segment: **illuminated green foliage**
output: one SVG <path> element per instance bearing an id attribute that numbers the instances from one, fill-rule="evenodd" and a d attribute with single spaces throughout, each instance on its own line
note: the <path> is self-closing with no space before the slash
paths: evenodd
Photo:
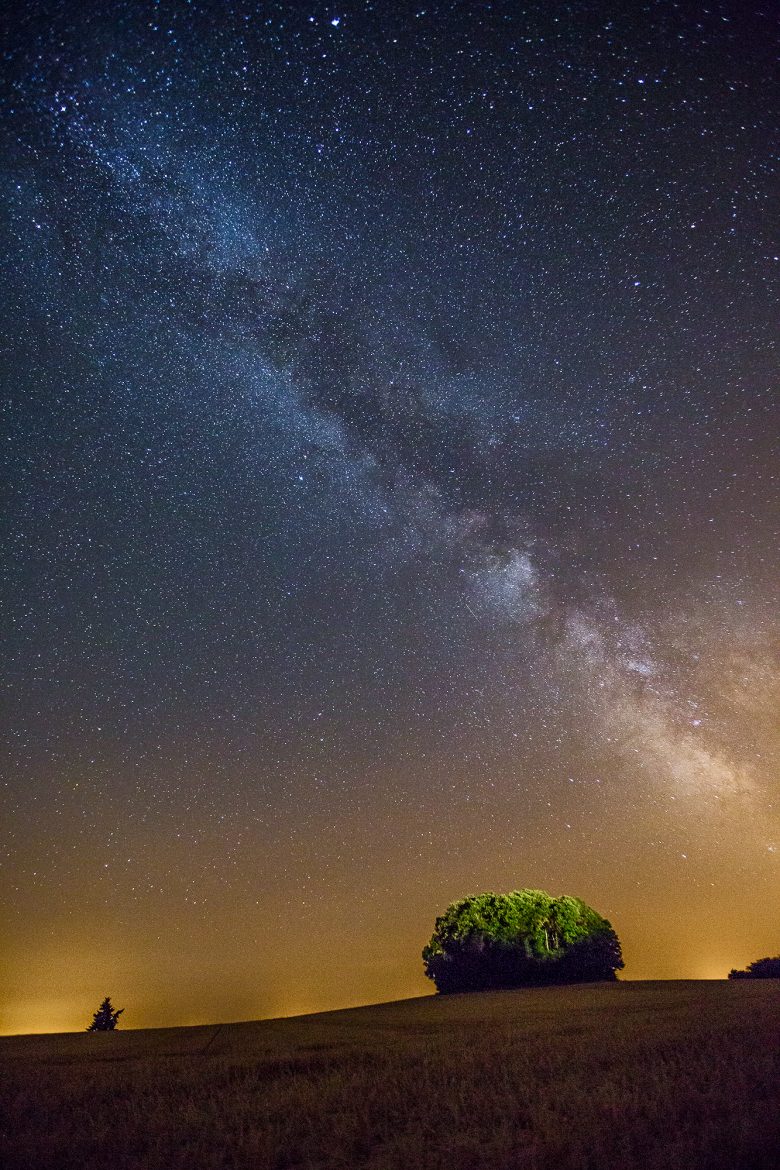
<path id="1" fill-rule="evenodd" d="M 427 976 L 435 982 L 438 991 L 445 992 L 540 984 L 614 980 L 623 963 L 619 941 L 609 922 L 578 898 L 567 896 L 555 898 L 541 890 L 525 889 L 502 895 L 491 892 L 472 896 L 453 902 L 437 920 L 432 938 L 422 952 Z"/>

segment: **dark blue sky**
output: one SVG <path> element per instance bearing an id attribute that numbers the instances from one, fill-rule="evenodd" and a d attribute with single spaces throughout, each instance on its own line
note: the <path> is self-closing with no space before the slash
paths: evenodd
<path id="1" fill-rule="evenodd" d="M 436 912 L 455 895 L 527 884 L 582 895 L 611 917 L 625 943 L 628 975 L 716 973 L 758 957 L 766 925 L 749 908 L 778 890 L 775 398 L 776 245 L 771 217 L 773 19 L 768 4 L 120 4 L 31 3 L 13 17 L 4 57 L 4 256 L 2 319 L 9 501 L 5 514 L 6 783 L 13 1023 L 64 1026 L 91 977 L 124 979 L 139 1021 L 168 1020 L 147 971 L 185 962 L 193 968 L 192 1019 L 287 1010 L 423 991 L 418 954 Z M 243 955 L 223 1000 L 203 954 Z M 680 934 L 659 950 L 653 917 L 672 914 Z M 117 967 L 101 967 L 105 931 L 116 932 Z M 340 963 L 354 970 L 341 992 L 327 984 Z M 61 1007 L 42 1006 L 56 968 Z M 374 930 L 376 959 L 353 962 Z M 285 957 L 302 946 L 292 991 Z M 258 969 L 264 993 L 246 998 Z"/>

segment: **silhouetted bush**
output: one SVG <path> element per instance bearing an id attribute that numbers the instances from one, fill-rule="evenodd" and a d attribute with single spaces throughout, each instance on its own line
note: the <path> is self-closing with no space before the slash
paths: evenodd
<path id="1" fill-rule="evenodd" d="M 744 970 L 731 969 L 728 976 L 729 979 L 757 979 L 780 978 L 780 956 L 763 958 L 753 962 Z"/>
<path id="2" fill-rule="evenodd" d="M 426 973 L 440 993 L 547 984 L 616 980 L 616 971 L 624 967 L 619 940 L 610 923 L 579 899 L 567 896 L 555 898 L 542 891 L 526 889 L 502 895 L 490 892 L 453 902 L 436 921 L 434 934 L 422 953 Z"/>

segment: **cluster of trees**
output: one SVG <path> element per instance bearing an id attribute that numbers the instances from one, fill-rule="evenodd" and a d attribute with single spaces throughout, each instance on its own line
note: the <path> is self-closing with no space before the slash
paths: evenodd
<path id="1" fill-rule="evenodd" d="M 616 980 L 616 972 L 624 967 L 619 940 L 610 923 L 578 898 L 567 896 L 555 898 L 540 890 L 524 889 L 503 895 L 490 892 L 455 901 L 436 921 L 433 936 L 423 951 L 425 972 L 441 993 L 547 984 Z"/>
<path id="2" fill-rule="evenodd" d="M 753 979 L 780 978 L 780 956 L 760 959 L 749 964 L 745 970 L 732 969 L 728 974 L 728 979 Z"/>

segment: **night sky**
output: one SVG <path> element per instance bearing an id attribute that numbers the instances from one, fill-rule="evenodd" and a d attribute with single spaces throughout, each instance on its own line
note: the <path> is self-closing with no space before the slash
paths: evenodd
<path id="1" fill-rule="evenodd" d="M 469 893 L 532 886 L 582 897 L 612 921 L 623 943 L 627 978 L 714 978 L 780 948 L 780 825 L 778 711 L 775 337 L 777 244 L 772 242 L 774 6 L 763 3 L 452 2 L 62 3 L 19 4 L 3 47 L 3 263 L 0 324 L 5 409 L 3 835 L 3 1032 L 81 1029 L 109 993 L 130 1027 L 255 1018 L 429 993 L 419 953 L 447 902 Z"/>

